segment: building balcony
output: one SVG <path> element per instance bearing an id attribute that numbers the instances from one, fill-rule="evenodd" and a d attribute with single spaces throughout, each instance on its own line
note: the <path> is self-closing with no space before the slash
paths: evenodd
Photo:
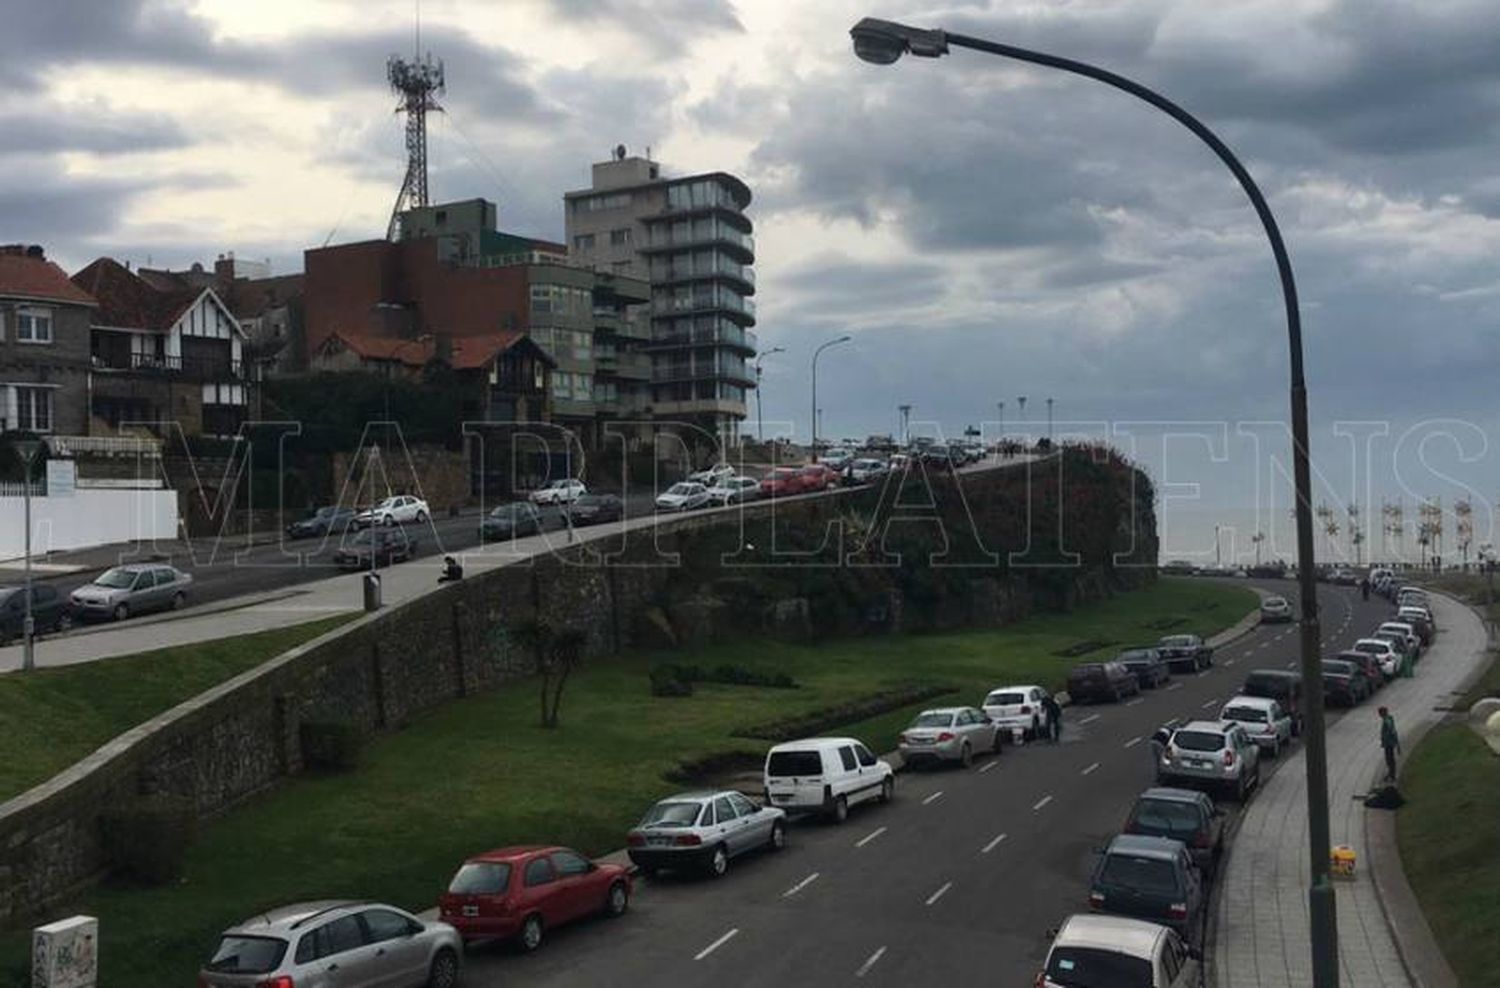
<path id="1" fill-rule="evenodd" d="M 224 381 L 244 382 L 251 366 L 241 361 L 173 356 L 159 356 L 144 354 L 95 354 L 90 358 L 93 370 L 109 373 L 131 373 L 154 377 L 171 377 L 203 382 Z"/>
<path id="2" fill-rule="evenodd" d="M 748 265 L 743 265 L 726 259 L 705 268 L 697 268 L 687 263 L 674 263 L 669 260 L 652 267 L 653 284 L 660 285 L 695 282 L 712 279 L 722 279 L 734 282 L 744 294 L 754 294 L 756 282 L 754 269 Z"/>
<path id="3" fill-rule="evenodd" d="M 750 355 L 758 352 L 758 338 L 755 333 L 737 326 L 721 326 L 700 329 L 696 327 L 689 333 L 669 333 L 656 337 L 652 342 L 652 352 L 703 346 L 725 346 Z"/>
<path id="4" fill-rule="evenodd" d="M 727 415 L 743 419 L 746 415 L 746 406 L 744 402 L 727 399 L 714 399 L 707 398 L 670 401 L 653 401 L 652 406 L 653 416 L 658 423 L 665 424 L 673 418 L 687 419 L 697 415 Z"/>
<path id="5" fill-rule="evenodd" d="M 644 381 L 651 379 L 652 369 L 652 360 L 647 354 L 630 352 L 598 357 L 596 366 L 599 374 Z"/>
<path id="6" fill-rule="evenodd" d="M 742 325 L 749 326 L 755 323 L 755 302 L 726 289 L 720 289 L 710 293 L 697 293 L 685 298 L 673 298 L 652 304 L 652 316 L 659 318 L 669 318 L 687 315 L 706 314 L 721 312 Z"/>
<path id="7" fill-rule="evenodd" d="M 655 383 L 669 383 L 710 380 L 715 381 L 726 381 L 753 387 L 755 383 L 753 370 L 741 361 L 728 360 L 672 361 L 660 360 L 653 365 L 651 380 Z"/>
<path id="8" fill-rule="evenodd" d="M 647 255 L 658 255 L 710 247 L 719 247 L 744 264 L 754 263 L 754 236 L 742 233 L 723 224 L 716 224 L 714 230 L 674 234 L 666 227 L 654 227 L 646 244 L 640 248 L 640 252 Z"/>

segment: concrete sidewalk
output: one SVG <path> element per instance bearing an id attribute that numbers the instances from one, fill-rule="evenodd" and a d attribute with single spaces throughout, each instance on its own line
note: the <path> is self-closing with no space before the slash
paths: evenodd
<path id="1" fill-rule="evenodd" d="M 1404 754 L 1444 715 L 1442 710 L 1484 660 L 1487 641 L 1483 624 L 1469 608 L 1434 594 L 1432 607 L 1441 632 L 1417 665 L 1415 678 L 1394 680 L 1375 698 L 1335 723 L 1327 733 L 1332 843 L 1352 846 L 1358 854 L 1358 876 L 1336 883 L 1341 984 L 1354 988 L 1412 988 L 1415 984 L 1403 953 L 1425 948 L 1406 935 L 1400 947 L 1371 873 L 1365 814 L 1387 811 L 1366 811 L 1359 797 L 1385 778 L 1376 708 L 1389 706 L 1400 730 Z M 1224 871 L 1215 942 L 1214 984 L 1221 988 L 1299 988 L 1312 985 L 1306 892 L 1308 877 L 1306 763 L 1300 748 L 1268 781 L 1247 807 Z"/>

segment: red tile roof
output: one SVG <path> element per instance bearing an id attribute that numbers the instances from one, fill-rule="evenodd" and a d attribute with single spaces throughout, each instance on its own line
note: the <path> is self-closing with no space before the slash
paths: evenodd
<path id="1" fill-rule="evenodd" d="M 98 302 L 99 309 L 95 317 L 96 324 L 103 326 L 167 331 L 203 292 L 197 289 L 166 291 L 158 289 L 111 258 L 99 258 L 73 276 L 72 283 L 91 294 Z"/>
<path id="2" fill-rule="evenodd" d="M 319 345 L 324 347 L 336 340 L 362 358 L 370 360 L 393 361 L 412 367 L 423 367 L 437 356 L 437 341 L 431 337 L 423 339 L 408 339 L 370 335 L 346 330 L 336 330 Z M 528 338 L 525 333 L 503 331 L 485 336 L 452 337 L 448 361 L 455 370 L 466 370 L 486 367 L 497 355 Z"/>
<path id="3" fill-rule="evenodd" d="M 24 298 L 93 306 L 97 304 L 95 298 L 68 279 L 66 273 L 56 264 L 43 258 L 22 254 L 0 253 L 0 297 Z"/>

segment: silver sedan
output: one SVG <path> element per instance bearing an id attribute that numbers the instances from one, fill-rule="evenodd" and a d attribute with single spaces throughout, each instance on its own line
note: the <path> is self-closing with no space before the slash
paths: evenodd
<path id="1" fill-rule="evenodd" d="M 786 812 L 780 808 L 761 806 L 734 790 L 685 792 L 660 801 L 650 809 L 640 823 L 627 834 L 627 851 L 631 860 L 648 879 L 659 870 L 699 869 L 716 878 L 726 873 L 730 859 L 758 849 L 781 850 L 786 846 Z"/>
<path id="2" fill-rule="evenodd" d="M 975 753 L 983 751 L 999 752 L 1002 741 L 1001 727 L 982 710 L 970 707 L 955 707 L 922 711 L 899 737 L 899 751 L 905 763 L 952 761 L 969 766 Z"/>

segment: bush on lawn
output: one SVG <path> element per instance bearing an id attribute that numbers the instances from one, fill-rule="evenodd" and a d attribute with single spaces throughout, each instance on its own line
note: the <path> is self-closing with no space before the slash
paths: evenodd
<path id="1" fill-rule="evenodd" d="M 672 664 L 658 664 L 649 671 L 652 696 L 667 697 L 680 697 L 693 695 L 692 680 L 681 677 L 682 667 Z"/>
<path id="2" fill-rule="evenodd" d="M 195 832 L 195 817 L 190 806 L 180 801 L 161 799 L 136 808 L 105 814 L 101 821 L 102 842 L 108 858 L 122 876 L 149 885 L 175 884 L 182 878 L 187 849 Z"/>
<path id="3" fill-rule="evenodd" d="M 347 772 L 355 770 L 359 765 L 363 739 L 356 726 L 349 722 L 335 721 L 310 721 L 300 724 L 300 737 L 303 761 L 308 766 L 315 769 L 334 772 Z"/>
<path id="4" fill-rule="evenodd" d="M 701 682 L 786 689 L 797 688 L 797 682 L 787 673 L 760 672 L 739 664 L 722 664 L 711 669 L 681 663 L 657 663 L 650 671 L 652 694 L 658 696 L 683 696 L 693 694 L 693 684 Z"/>

